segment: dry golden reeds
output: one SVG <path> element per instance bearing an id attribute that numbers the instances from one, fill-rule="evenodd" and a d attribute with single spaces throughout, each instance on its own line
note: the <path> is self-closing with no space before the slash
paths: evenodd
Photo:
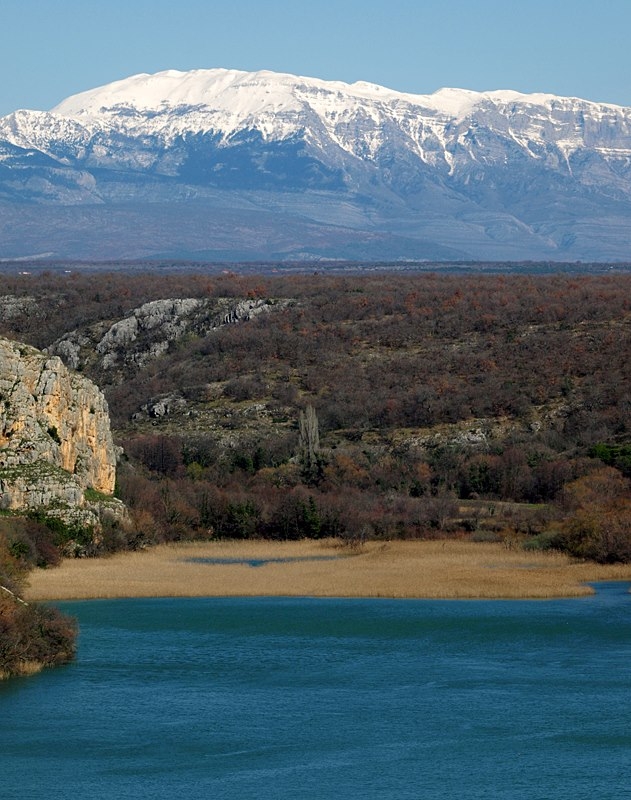
<path id="1" fill-rule="evenodd" d="M 225 541 L 163 545 L 143 552 L 121 553 L 107 558 L 66 560 L 59 567 L 33 572 L 27 599 L 66 599 L 183 596 L 317 596 L 427 598 L 544 598 L 580 596 L 591 592 L 586 582 L 606 580 L 631 580 L 631 565 L 602 565 L 575 561 L 559 553 L 537 553 L 506 549 L 502 544 L 449 541 L 411 541 L 369 542 L 360 548 L 352 550 L 335 541 L 304 540 L 299 542 Z M 195 559 L 214 559 L 214 564 Z"/>

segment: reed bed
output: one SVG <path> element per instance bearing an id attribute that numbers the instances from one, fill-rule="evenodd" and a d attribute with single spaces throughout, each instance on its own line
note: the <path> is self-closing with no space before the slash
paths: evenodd
<path id="1" fill-rule="evenodd" d="M 26 596 L 28 600 L 58 600 L 104 598 L 205 596 L 285 596 L 495 599 L 573 597 L 592 593 L 586 582 L 609 580 L 631 580 L 631 565 L 601 565 L 575 561 L 559 553 L 536 553 L 507 549 L 500 544 L 453 541 L 412 541 L 370 542 L 358 549 L 351 549 L 336 542 L 303 540 L 299 542 L 267 542 L 263 541 L 188 543 L 162 545 L 143 552 L 121 553 L 107 558 L 66 560 L 59 567 L 33 572 Z M 225 560 L 232 563 L 208 563 L 194 559 Z"/>

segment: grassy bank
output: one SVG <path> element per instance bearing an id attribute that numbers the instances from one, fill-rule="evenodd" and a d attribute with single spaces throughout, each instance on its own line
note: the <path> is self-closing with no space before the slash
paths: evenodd
<path id="1" fill-rule="evenodd" d="M 26 598 L 36 600 L 179 596 L 315 596 L 433 598 L 544 598 L 580 596 L 591 593 L 587 581 L 631 580 L 631 565 L 602 565 L 575 561 L 559 553 L 537 553 L 506 549 L 502 544 L 447 541 L 413 541 L 369 542 L 360 549 L 352 550 L 334 541 L 305 541 L 298 542 L 232 541 L 162 545 L 143 552 L 123 553 L 106 558 L 66 560 L 58 568 L 36 571 L 31 576 Z M 196 561 L 210 558 L 214 563 Z"/>

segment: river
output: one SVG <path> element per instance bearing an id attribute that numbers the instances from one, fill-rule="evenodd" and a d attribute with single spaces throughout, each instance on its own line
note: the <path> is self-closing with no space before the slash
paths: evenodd
<path id="1" fill-rule="evenodd" d="M 24 800 L 174 800 L 245 800 L 330 800 L 409 799 L 604 800 L 629 796 L 631 768 L 631 597 L 628 584 L 600 584 L 596 596 L 572 600 L 508 601 L 341 600 L 300 598 L 150 599 L 63 603 L 62 609 L 78 618 L 81 630 L 77 662 L 27 678 L 0 683 L 0 756 L 2 797 Z"/>

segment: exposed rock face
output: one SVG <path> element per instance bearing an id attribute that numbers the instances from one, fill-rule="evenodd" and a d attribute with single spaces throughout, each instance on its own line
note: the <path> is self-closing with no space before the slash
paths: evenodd
<path id="1" fill-rule="evenodd" d="M 171 346 L 186 335 L 203 336 L 224 326 L 245 322 L 259 315 L 284 308 L 291 301 L 287 299 L 187 298 L 170 298 L 148 302 L 130 312 L 124 318 L 111 323 L 97 323 L 84 330 L 70 332 L 47 348 L 47 352 L 59 356 L 71 368 L 97 370 L 107 383 L 117 383 L 128 370 L 134 372 L 168 351 Z"/>
<path id="2" fill-rule="evenodd" d="M 46 355 L 28 346 L 0 338 L 0 508 L 11 510 L 36 509 L 85 509 L 89 518 L 97 515 L 85 498 L 86 489 L 112 496 L 115 481 L 116 451 L 111 435 L 107 403 L 99 389 L 87 379 L 68 370 L 59 357 Z"/>
<path id="3" fill-rule="evenodd" d="M 148 361 L 167 351 L 170 342 L 179 339 L 188 329 L 191 315 L 204 303 L 196 298 L 159 300 L 146 303 L 127 317 L 112 325 L 95 348 L 102 357 L 102 369 L 109 369 L 125 358 L 126 354 L 131 351 L 136 365 L 141 367 Z"/>

